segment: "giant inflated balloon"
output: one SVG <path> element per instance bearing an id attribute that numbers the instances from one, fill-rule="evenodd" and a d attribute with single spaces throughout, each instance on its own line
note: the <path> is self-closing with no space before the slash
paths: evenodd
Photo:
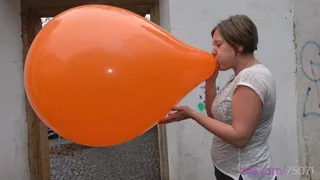
<path id="1" fill-rule="evenodd" d="M 49 127 L 65 138 L 77 143 L 90 146 L 109 146 L 119 144 L 131 140 L 147 131 L 159 122 L 170 110 L 175 105 L 188 93 L 213 73 L 216 67 L 216 62 L 211 54 L 184 43 L 176 38 L 160 27 L 145 18 L 126 10 L 115 7 L 103 5 L 86 5 L 70 9 L 53 18 L 37 35 L 29 50 L 25 65 L 25 85 L 26 93 L 32 107 L 41 120 Z"/>

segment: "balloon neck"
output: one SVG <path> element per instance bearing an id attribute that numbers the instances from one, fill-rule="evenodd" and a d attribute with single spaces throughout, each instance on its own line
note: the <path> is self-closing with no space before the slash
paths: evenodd
<path id="1" fill-rule="evenodd" d="M 212 56 L 212 54 L 202 50 L 194 50 L 196 51 L 192 51 L 188 52 L 187 58 L 190 60 L 198 61 L 202 63 L 204 63 L 208 65 L 212 65 L 212 67 L 214 67 L 213 71 L 214 69 L 215 71 L 217 63 L 216 59 Z"/>

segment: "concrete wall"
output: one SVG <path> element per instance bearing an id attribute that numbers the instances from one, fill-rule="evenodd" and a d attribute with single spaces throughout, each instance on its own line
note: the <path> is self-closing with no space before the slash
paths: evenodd
<path id="1" fill-rule="evenodd" d="M 304 174 L 304 179 L 315 179 L 320 177 L 320 145 L 319 141 L 320 137 L 320 32 L 320 10 L 319 12 L 320 5 L 320 1 L 316 0 L 304 0 L 306 1 L 294 0 L 295 30 L 295 37 L 297 60 L 297 90 L 298 104 L 297 108 L 299 124 L 299 148 L 300 152 L 301 166 L 311 170 L 309 174 Z"/>
<path id="2" fill-rule="evenodd" d="M 8 1 L 6 0 L 0 0 L 0 57 L 1 55 L 0 62 L 0 115 L 0 180 L 29 180 L 27 141 L 26 121 L 25 112 L 25 99 L 23 86 L 22 45 L 21 41 L 20 8 L 20 0 L 14 0 Z"/>
<path id="3" fill-rule="evenodd" d="M 286 0 L 271 1 L 261 0 L 204 0 L 200 3 L 193 0 L 160 0 L 160 10 L 162 21 L 162 26 L 168 29 L 171 33 L 187 43 L 210 52 L 212 47 L 211 42 L 210 32 L 212 28 L 219 20 L 236 13 L 244 13 L 250 16 L 254 20 L 258 27 L 260 36 L 259 49 L 256 55 L 258 59 L 269 67 L 273 72 L 276 79 L 277 87 L 277 107 L 273 129 L 270 142 L 274 164 L 275 168 L 284 168 L 285 166 L 294 167 L 298 167 L 298 152 L 297 117 L 295 81 L 294 75 L 295 71 L 295 58 L 293 38 L 293 2 Z M 211 138 L 213 136 L 197 124 L 191 121 L 184 122 L 167 125 L 170 180 L 214 179 L 214 174 L 210 154 Z M 196 109 L 202 101 L 199 95 L 203 95 L 204 92 L 201 84 L 191 92 L 182 100 L 181 104 L 186 104 Z M 218 82 L 219 86 L 223 85 L 231 72 L 225 72 L 219 77 Z M 297 176 L 283 175 L 282 180 L 294 180 L 300 178 Z M 294 174 L 294 171 L 288 171 L 288 174 Z"/>

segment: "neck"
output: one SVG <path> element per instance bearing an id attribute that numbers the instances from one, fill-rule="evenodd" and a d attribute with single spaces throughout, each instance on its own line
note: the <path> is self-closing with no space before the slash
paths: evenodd
<path id="1" fill-rule="evenodd" d="M 240 72 L 244 69 L 253 65 L 258 64 L 260 63 L 255 59 L 255 58 L 253 54 L 250 54 L 246 55 L 239 55 L 236 60 L 238 62 L 236 66 L 233 68 L 235 75 L 235 76 L 239 74 L 239 72 Z"/>

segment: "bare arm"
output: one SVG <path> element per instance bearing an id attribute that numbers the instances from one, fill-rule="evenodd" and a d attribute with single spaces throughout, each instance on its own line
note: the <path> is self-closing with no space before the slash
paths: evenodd
<path id="1" fill-rule="evenodd" d="M 216 94 L 216 85 L 215 81 L 210 81 L 212 82 L 206 82 L 205 93 L 205 104 L 207 115 L 212 118 L 213 118 L 213 116 L 211 112 L 211 106 L 213 101 L 216 96 L 217 92 Z"/>
<path id="2" fill-rule="evenodd" d="M 217 68 L 216 71 L 210 78 L 205 81 L 205 104 L 207 115 L 212 118 L 213 118 L 213 116 L 211 112 L 211 106 L 213 101 L 216 96 L 217 92 L 216 91 L 216 79 L 219 71 Z"/>

